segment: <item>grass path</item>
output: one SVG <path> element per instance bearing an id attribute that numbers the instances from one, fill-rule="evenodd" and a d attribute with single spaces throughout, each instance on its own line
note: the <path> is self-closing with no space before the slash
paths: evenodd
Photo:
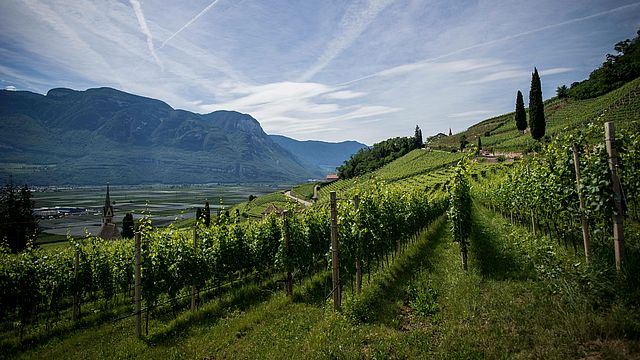
<path id="1" fill-rule="evenodd" d="M 508 224 L 503 218 L 477 206 L 473 211 L 474 223 L 469 258 L 469 271 L 465 275 L 449 264 L 456 264 L 460 269 L 458 252 L 451 247 L 442 252 L 441 264 L 429 276 L 440 295 L 441 319 L 436 330 L 439 334 L 435 354 L 439 358 L 530 358 L 563 359 L 573 358 L 614 359 L 640 358 L 638 309 L 614 303 L 599 309 L 594 307 L 593 299 L 575 282 L 573 264 L 581 261 L 581 255 L 551 246 L 547 251 L 556 252 L 554 257 L 545 255 L 544 261 L 537 255 L 524 249 L 537 240 L 535 247 L 539 248 L 548 243 L 534 237 L 524 229 Z"/>
<path id="2" fill-rule="evenodd" d="M 570 276 L 564 276 L 560 269 L 553 279 L 548 273 L 548 267 L 522 245 L 536 241 L 525 230 L 508 224 L 505 220 L 483 208 L 476 207 L 469 257 L 469 269 L 466 273 L 461 270 L 458 245 L 452 242 L 446 220 L 438 221 L 387 268 L 373 275 L 369 284 L 366 280 L 362 296 L 356 299 L 349 288 L 345 289 L 343 314 L 334 314 L 322 300 L 326 292 L 327 274 L 320 274 L 296 287 L 294 299 L 287 298 L 283 292 L 249 286 L 203 306 L 197 313 L 183 313 L 176 318 L 153 319 L 150 336 L 142 340 L 133 338 L 133 319 L 71 333 L 22 354 L 22 358 L 151 358 L 155 359 L 294 358 L 320 359 L 337 358 L 353 359 L 358 358 L 385 359 L 389 358 L 436 359 L 466 358 L 627 359 L 639 358 L 640 319 L 636 309 L 615 302 L 595 310 L 592 301 L 581 292 Z M 553 266 L 572 268 L 571 263 L 580 256 L 555 248 Z"/>

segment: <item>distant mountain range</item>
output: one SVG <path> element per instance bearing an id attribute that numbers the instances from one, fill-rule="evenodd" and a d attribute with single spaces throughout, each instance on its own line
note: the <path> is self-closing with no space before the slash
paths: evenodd
<path id="1" fill-rule="evenodd" d="M 110 88 L 89 89 L 85 91 L 57 88 L 49 91 L 46 96 L 30 92 L 0 90 L 0 175 L 5 182 L 10 174 L 14 182 L 35 185 L 96 185 L 108 182 L 112 184 L 178 183 L 290 182 L 322 177 L 365 145 L 355 142 L 332 143 L 299 141 L 280 136 L 266 134 L 257 120 L 249 115 L 231 111 L 217 111 L 207 114 L 200 114 L 174 109 L 162 101 L 130 94 Z"/>
<path id="2" fill-rule="evenodd" d="M 356 141 L 346 141 L 338 143 L 331 143 L 313 140 L 301 141 L 296 140 L 280 135 L 270 135 L 271 139 L 279 145 L 295 155 L 305 166 L 313 168 L 320 168 L 323 173 L 334 172 L 336 168 L 344 163 L 350 156 L 354 154 L 359 150 L 367 146 Z"/>

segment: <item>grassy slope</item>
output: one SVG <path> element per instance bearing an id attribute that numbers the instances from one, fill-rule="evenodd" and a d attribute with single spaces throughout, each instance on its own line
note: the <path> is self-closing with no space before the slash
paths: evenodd
<path id="1" fill-rule="evenodd" d="M 545 101 L 545 116 L 547 123 L 546 134 L 552 136 L 567 128 L 571 129 L 580 127 L 602 115 L 601 121 L 615 121 L 621 123 L 627 123 L 640 120 L 640 99 L 638 95 L 640 84 L 640 79 L 637 79 L 620 88 L 597 98 L 585 100 L 575 100 L 571 99 L 561 100 L 555 98 Z M 520 134 L 515 125 L 514 113 L 508 113 L 479 123 L 470 127 L 465 131 L 450 137 L 443 137 L 428 145 L 433 148 L 453 149 L 459 147 L 460 136 L 465 135 L 471 144 L 477 144 L 477 137 L 481 135 L 482 147 L 503 151 L 522 151 L 532 146 L 534 142 L 528 133 Z M 490 136 L 485 135 L 488 131 Z"/>

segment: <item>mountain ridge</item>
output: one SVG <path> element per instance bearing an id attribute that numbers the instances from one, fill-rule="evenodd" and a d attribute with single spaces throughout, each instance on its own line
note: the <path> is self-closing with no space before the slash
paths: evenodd
<path id="1" fill-rule="evenodd" d="M 114 184 L 162 183 L 294 182 L 323 176 L 323 170 L 301 160 L 266 134 L 257 120 L 250 115 L 228 110 L 219 110 L 204 115 L 174 108 L 162 101 L 124 92 L 113 88 L 103 87 L 81 91 L 64 88 L 53 88 L 45 95 L 24 91 L 0 91 L 0 176 L 7 177 L 11 175 L 15 181 L 39 185 L 95 185 L 107 182 Z"/>

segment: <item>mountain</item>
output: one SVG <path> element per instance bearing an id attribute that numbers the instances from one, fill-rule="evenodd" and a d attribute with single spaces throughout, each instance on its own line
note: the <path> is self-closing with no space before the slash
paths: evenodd
<path id="1" fill-rule="evenodd" d="M 5 179 L 12 174 L 14 182 L 36 185 L 91 184 L 193 183 L 236 182 L 290 182 L 303 180 L 320 174 L 318 168 L 304 164 L 291 153 L 276 143 L 263 130 L 257 120 L 249 115 L 231 111 L 217 111 L 207 114 L 200 114 L 174 109 L 164 102 L 123 92 L 110 88 L 89 89 L 85 91 L 57 88 L 49 91 L 46 96 L 24 91 L 0 91 L 0 176 Z"/>
<path id="2" fill-rule="evenodd" d="M 367 145 L 354 141 L 347 141 L 336 143 L 309 140 L 307 141 L 300 141 L 279 135 L 270 135 L 271 139 L 279 145 L 293 154 L 304 164 L 311 167 L 317 167 L 321 169 L 325 172 L 335 172 L 337 167 L 341 165 L 360 149 L 367 147 Z"/>

